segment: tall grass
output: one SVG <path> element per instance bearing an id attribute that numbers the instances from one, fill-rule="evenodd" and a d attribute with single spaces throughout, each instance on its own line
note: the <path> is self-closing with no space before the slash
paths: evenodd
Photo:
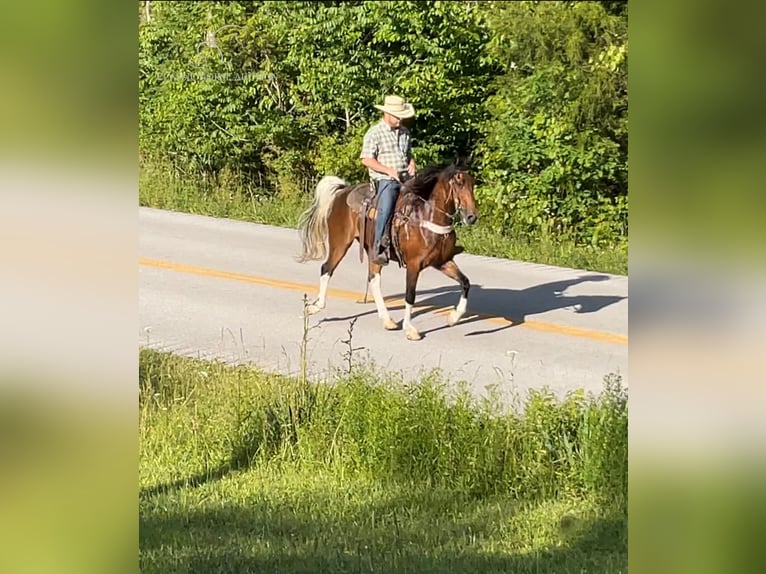
<path id="1" fill-rule="evenodd" d="M 139 204 L 143 206 L 202 215 L 206 215 L 295 228 L 300 214 L 310 203 L 311 196 L 288 187 L 276 195 L 266 193 L 254 182 L 246 181 L 241 174 L 225 172 L 216 177 L 205 177 L 199 174 L 187 174 L 175 171 L 166 163 L 159 160 L 145 160 L 140 163 L 139 180 Z"/>
<path id="2" fill-rule="evenodd" d="M 276 376 L 252 368 L 229 366 L 144 350 L 140 351 L 140 567 L 142 572 L 282 572 L 360 572 L 438 574 L 453 572 L 540 574 L 621 573 L 627 569 L 627 401 L 618 379 L 609 379 L 598 397 L 574 393 L 562 401 L 541 390 L 510 405 L 491 395 L 477 400 L 464 389 L 445 386 L 436 372 L 410 384 L 359 366 L 325 384 Z"/>
<path id="3" fill-rule="evenodd" d="M 178 468 L 185 475 L 201 475 L 265 464 L 295 464 L 336 474 L 372 476 L 379 480 L 461 490 L 477 496 L 510 492 L 515 498 L 533 501 L 562 496 L 591 496 L 624 505 L 627 486 L 627 400 L 619 379 L 609 378 L 599 396 L 572 393 L 561 401 L 545 390 L 531 392 L 525 401 L 517 400 L 515 409 L 502 404 L 497 396 L 475 399 L 464 387 L 450 392 L 435 374 L 409 385 L 390 376 L 384 378 L 366 369 L 358 369 L 327 385 L 273 376 L 242 367 L 228 367 L 141 350 L 141 398 L 142 420 L 185 409 L 193 424 L 175 430 L 189 459 L 205 462 L 196 468 Z"/>
<path id="4" fill-rule="evenodd" d="M 149 207 L 249 221 L 280 226 L 296 227 L 299 216 L 312 200 L 309 182 L 302 182 L 302 190 L 296 185 L 285 186 L 276 194 L 265 193 L 257 182 L 249 181 L 238 174 L 225 173 L 213 179 L 194 174 L 177 173 L 166 163 L 160 160 L 143 160 L 140 165 L 139 178 L 139 204 Z M 627 274 L 627 241 L 608 248 L 579 244 L 566 237 L 551 237 L 540 239 L 531 239 L 522 235 L 503 233 L 484 226 L 480 223 L 474 227 L 458 227 L 458 238 L 468 253 L 584 269 L 600 272 Z"/>
<path id="5" fill-rule="evenodd" d="M 531 238 L 519 233 L 502 233 L 487 227 L 480 222 L 472 227 L 461 226 L 457 228 L 459 243 L 465 247 L 466 251 L 473 254 L 588 270 L 598 272 L 628 275 L 628 240 L 618 242 L 608 247 L 580 244 L 567 237 L 560 236 L 554 237 Z"/>

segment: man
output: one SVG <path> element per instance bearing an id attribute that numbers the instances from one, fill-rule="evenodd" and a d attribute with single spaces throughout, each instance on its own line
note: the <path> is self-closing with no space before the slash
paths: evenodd
<path id="1" fill-rule="evenodd" d="M 373 106 L 383 112 L 382 120 L 370 128 L 365 135 L 361 155 L 362 163 L 368 168 L 370 177 L 376 184 L 379 197 L 373 248 L 373 262 L 384 266 L 389 262 L 385 249 L 390 241 L 387 234 L 383 239 L 383 233 L 387 230 L 399 193 L 401 185 L 399 173 L 405 171 L 414 176 L 416 168 L 412 153 L 409 129 L 401 125 L 401 120 L 415 116 L 413 106 L 397 96 L 386 96 L 383 104 Z"/>

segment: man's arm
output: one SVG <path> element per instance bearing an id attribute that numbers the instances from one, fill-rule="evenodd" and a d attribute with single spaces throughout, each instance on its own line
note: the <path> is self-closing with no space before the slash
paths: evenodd
<path id="1" fill-rule="evenodd" d="M 362 157 L 362 163 L 367 167 L 373 170 L 390 176 L 398 180 L 398 175 L 395 169 L 386 166 L 380 163 L 376 158 L 370 157 Z"/>
<path id="2" fill-rule="evenodd" d="M 365 166 L 374 171 L 379 172 L 397 178 L 396 171 L 382 164 L 377 160 L 379 146 L 375 134 L 375 129 L 373 126 L 365 135 L 363 141 L 363 145 L 360 158 Z"/>

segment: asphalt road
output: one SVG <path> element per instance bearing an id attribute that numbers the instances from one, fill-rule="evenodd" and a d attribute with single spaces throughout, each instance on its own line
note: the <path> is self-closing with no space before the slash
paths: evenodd
<path id="1" fill-rule="evenodd" d="M 308 355 L 311 372 L 318 377 L 347 363 L 348 331 L 354 318 L 352 342 L 354 361 L 373 360 L 377 366 L 411 377 L 437 367 L 452 380 L 466 380 L 478 395 L 489 385 L 498 385 L 502 391 L 547 386 L 559 395 L 577 387 L 598 393 L 605 375 L 618 372 L 627 385 L 628 277 L 462 254 L 455 261 L 472 282 L 467 313 L 458 325 L 447 327 L 447 313 L 459 301 L 459 286 L 436 270 L 426 270 L 420 277 L 413 321 L 424 337 L 419 341 L 406 341 L 404 331 L 384 331 L 370 294 L 368 304 L 359 302 L 365 290 L 366 264 L 360 264 L 355 244 L 332 276 L 326 309 L 310 318 Z M 320 262 L 298 263 L 295 258 L 301 248 L 297 230 L 151 209 L 140 208 L 139 265 L 140 295 L 139 345 L 202 358 L 218 358 L 231 362 L 252 362 L 264 368 L 284 373 L 299 373 L 304 293 L 312 300 L 318 290 Z M 382 290 L 394 320 L 401 323 L 403 314 L 404 270 L 392 263 L 382 271 Z"/>

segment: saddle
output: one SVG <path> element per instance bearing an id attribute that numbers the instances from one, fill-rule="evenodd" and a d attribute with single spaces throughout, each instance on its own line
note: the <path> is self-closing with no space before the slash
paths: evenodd
<path id="1" fill-rule="evenodd" d="M 364 259 L 364 238 L 366 238 L 368 220 L 375 221 L 378 214 L 377 207 L 378 195 L 377 182 L 370 180 L 368 184 L 360 184 L 352 188 L 346 198 L 347 206 L 356 213 L 359 219 L 360 240 L 359 255 L 361 263 Z M 401 267 L 404 265 L 396 234 L 390 232 L 399 211 L 395 208 L 389 226 L 389 236 L 391 240 L 390 244 L 385 246 L 389 260 L 395 259 Z M 404 171 L 399 174 L 399 178 L 403 183 L 410 179 L 408 172 Z M 404 192 L 404 184 L 399 194 Z M 372 254 L 367 253 L 369 260 Z"/>
<path id="2" fill-rule="evenodd" d="M 370 206 L 375 198 L 375 201 L 377 198 L 377 187 L 373 181 L 370 181 L 369 184 L 360 184 L 352 188 L 348 194 L 346 200 L 347 205 L 354 211 L 358 212 L 362 209 L 364 205 Z"/>

